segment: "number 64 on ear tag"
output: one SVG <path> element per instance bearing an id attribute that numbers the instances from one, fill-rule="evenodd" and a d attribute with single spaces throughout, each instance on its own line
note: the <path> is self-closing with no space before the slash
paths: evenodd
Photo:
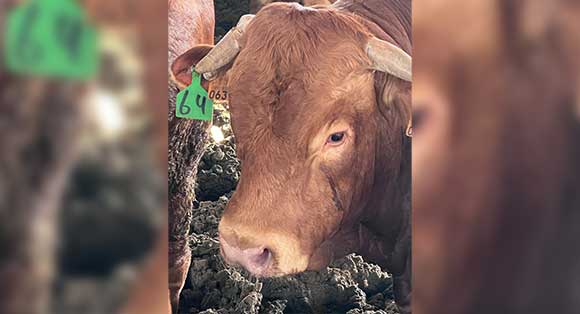
<path id="1" fill-rule="evenodd" d="M 177 94 L 176 103 L 176 116 L 182 118 L 208 121 L 212 119 L 213 113 L 213 102 L 209 97 L 207 91 L 201 86 L 201 75 L 194 71 L 192 75 L 192 82 L 188 87 Z"/>

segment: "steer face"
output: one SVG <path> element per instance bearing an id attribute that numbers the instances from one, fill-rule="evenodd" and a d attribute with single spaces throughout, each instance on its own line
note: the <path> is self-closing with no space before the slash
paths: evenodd
<path id="1" fill-rule="evenodd" d="M 241 264 L 256 275 L 272 275 L 304 271 L 309 263 L 309 258 L 319 244 L 334 232 L 347 211 L 353 206 L 361 206 L 362 193 L 370 186 L 372 177 L 376 127 L 376 122 L 373 118 L 374 97 L 371 74 L 357 74 L 356 85 L 351 86 L 352 80 L 340 91 L 333 95 L 332 90 L 304 88 L 299 79 L 292 80 L 274 103 L 267 103 L 276 96 L 270 95 L 263 98 L 257 95 L 258 91 L 249 86 L 253 81 L 251 72 L 240 73 L 239 85 L 231 90 L 232 100 L 232 124 L 237 142 L 237 150 L 242 166 L 242 177 L 220 223 L 220 235 L 226 260 Z"/>
<path id="2" fill-rule="evenodd" d="M 363 216 L 378 218 L 377 208 L 394 207 L 402 188 L 396 186 L 401 173 L 404 131 L 409 128 L 410 110 L 411 57 L 396 45 L 372 36 L 362 18 L 334 9 L 310 9 L 294 4 L 279 3 L 267 6 L 255 16 L 245 16 L 215 47 L 197 46 L 180 56 L 171 67 L 174 79 L 181 87 L 191 84 L 191 67 L 215 84 L 228 86 L 232 126 L 237 140 L 237 153 L 242 165 L 242 175 L 236 191 L 226 209 L 219 227 L 222 254 L 227 262 L 242 265 L 256 276 L 276 276 L 324 267 L 331 259 L 359 250 L 378 253 L 363 237 L 369 235 L 358 228 Z M 386 233 L 375 236 L 395 238 L 402 217 L 390 215 L 394 225 L 386 229 L 382 221 L 366 221 Z M 409 48 L 409 39 L 399 34 L 398 42 Z"/>
<path id="3" fill-rule="evenodd" d="M 287 5 L 273 5 L 262 10 L 247 28 L 242 49 L 229 71 L 230 104 L 233 130 L 236 137 L 238 156 L 241 162 L 242 174 L 237 189 L 225 211 L 219 227 L 222 254 L 229 263 L 240 264 L 256 276 L 277 276 L 325 266 L 331 252 L 318 252 L 319 247 L 336 233 L 342 225 L 365 206 L 374 181 L 376 146 L 386 138 L 379 138 L 386 123 L 380 113 L 374 85 L 374 72 L 368 69 L 370 62 L 363 48 L 369 35 L 354 18 L 331 11 L 302 9 Z M 391 127 L 404 128 L 406 122 L 397 119 L 398 124 Z"/>

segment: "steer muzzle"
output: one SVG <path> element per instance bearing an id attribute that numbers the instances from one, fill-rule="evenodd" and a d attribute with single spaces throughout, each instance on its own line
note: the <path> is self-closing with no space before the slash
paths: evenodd
<path id="1" fill-rule="evenodd" d="M 298 239 L 295 235 L 279 230 L 272 231 L 256 230 L 257 225 L 247 223 L 235 222 L 231 222 L 226 219 L 222 219 L 219 229 L 220 249 L 224 260 L 229 264 L 239 265 L 243 267 L 255 276 L 262 277 L 267 277 L 278 276 L 300 272 L 306 270 L 310 256 L 302 250 Z"/>

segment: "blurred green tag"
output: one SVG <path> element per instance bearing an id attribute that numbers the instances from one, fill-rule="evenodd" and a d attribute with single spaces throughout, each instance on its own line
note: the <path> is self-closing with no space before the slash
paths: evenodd
<path id="1" fill-rule="evenodd" d="M 26 74 L 83 79 L 88 78 L 96 73 L 97 65 L 97 53 L 96 32 L 87 22 L 85 13 L 77 4 L 75 0 L 30 0 L 10 12 L 6 21 L 5 48 L 5 60 L 7 68 L 14 72 Z"/>
<path id="2" fill-rule="evenodd" d="M 213 102 L 209 97 L 207 91 L 201 86 L 201 75 L 194 71 L 192 75 L 192 82 L 188 87 L 177 94 L 176 105 L 176 117 L 200 120 L 206 120 L 208 121 L 212 119 L 213 111 Z"/>

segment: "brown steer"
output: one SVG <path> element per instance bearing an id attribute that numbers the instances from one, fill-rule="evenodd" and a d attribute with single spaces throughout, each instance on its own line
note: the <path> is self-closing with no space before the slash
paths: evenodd
<path id="1" fill-rule="evenodd" d="M 578 68 L 578 32 L 565 32 L 574 29 L 573 22 L 579 21 L 577 1 L 492 0 L 454 1 L 448 0 L 432 1 L 416 1 L 413 19 L 415 40 L 413 102 L 415 130 L 413 148 L 414 264 L 414 309 L 416 313 L 443 314 L 499 314 L 580 313 L 580 251 L 577 246 L 580 235 L 580 145 L 580 121 L 574 113 L 574 77 Z"/>
<path id="2" fill-rule="evenodd" d="M 200 61 L 197 52 L 204 47 L 195 47 L 174 62 L 173 70 L 181 84 L 188 84 L 191 76 L 187 71 L 192 65 L 207 78 L 228 78 L 232 124 L 237 143 L 237 153 L 242 165 L 242 177 L 219 225 L 222 254 L 227 262 L 240 264 L 256 276 L 276 276 L 323 268 L 334 258 L 357 252 L 385 267 L 395 275 L 395 299 L 404 313 L 410 312 L 410 138 L 405 134 L 409 127 L 411 79 L 410 1 L 368 1 L 363 5 L 356 1 L 340 1 L 326 9 L 305 8 L 297 4 L 279 3 L 267 6 L 255 16 L 244 16 L 238 25 Z"/>

